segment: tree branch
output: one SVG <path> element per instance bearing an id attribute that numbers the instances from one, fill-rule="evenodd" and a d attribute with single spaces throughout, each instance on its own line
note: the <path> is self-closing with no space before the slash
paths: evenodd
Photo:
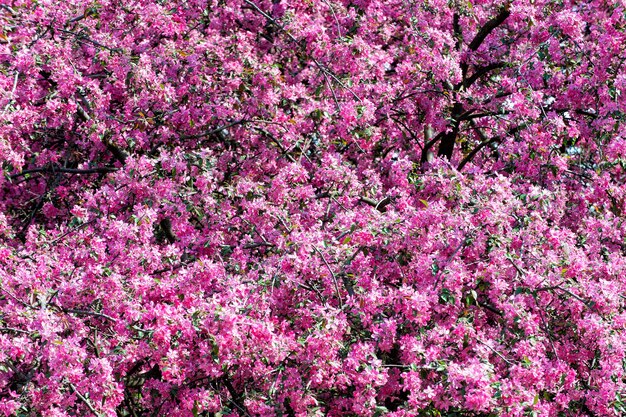
<path id="1" fill-rule="evenodd" d="M 241 411 L 248 416 L 250 415 L 247 410 L 242 400 L 241 396 L 234 388 L 228 376 L 225 374 L 222 378 L 222 380 L 229 393 L 231 397 L 231 402 Z"/>
<path id="2" fill-rule="evenodd" d="M 359 196 L 359 201 L 363 202 L 381 212 L 382 213 L 386 212 L 386 206 L 387 206 L 391 203 L 391 199 L 388 197 L 386 197 L 379 201 L 366 197 L 361 196 L 360 198 Z"/>
<path id="3" fill-rule="evenodd" d="M 481 45 L 486 38 L 492 31 L 503 23 L 510 15 L 509 4 L 507 4 L 500 10 L 499 14 L 490 20 L 481 28 L 472 41 L 469 46 L 472 51 L 476 51 Z"/>
<path id="4" fill-rule="evenodd" d="M 110 167 L 99 167 L 87 169 L 80 169 L 66 168 L 50 166 L 51 167 L 43 167 L 24 170 L 16 174 L 11 175 L 10 178 L 13 179 L 30 174 L 35 173 L 57 173 L 80 174 L 95 174 L 108 173 L 118 171 L 118 168 Z"/>
<path id="5" fill-rule="evenodd" d="M 76 388 L 74 384 L 70 383 L 69 382 L 69 386 L 72 392 L 76 394 L 78 398 L 82 401 L 95 416 L 100 417 L 101 417 L 101 414 L 97 412 L 89 400 L 79 392 Z"/>
<path id="6" fill-rule="evenodd" d="M 459 84 L 454 88 L 458 90 L 461 86 L 466 89 L 470 87 L 479 79 L 493 70 L 505 67 L 506 64 L 503 62 L 495 62 L 490 64 L 476 68 L 474 72 L 470 77 L 465 79 Z"/>
<path id="7" fill-rule="evenodd" d="M 9 327 L 0 327 L 0 333 L 9 332 L 19 333 L 29 335 L 31 335 L 31 332 L 15 328 Z"/>
<path id="8" fill-rule="evenodd" d="M 107 140 L 103 140 L 106 147 L 111 153 L 114 157 L 117 160 L 123 165 L 125 165 L 126 159 L 128 158 L 128 154 L 123 150 L 116 145 Z"/>
<path id="9" fill-rule="evenodd" d="M 476 301 L 476 305 L 479 307 L 484 308 L 499 316 L 503 317 L 504 315 L 504 313 L 495 307 L 488 303 L 484 303 L 477 300 Z"/>
<path id="10" fill-rule="evenodd" d="M 431 139 L 432 135 L 432 129 L 430 128 L 430 132 L 427 134 L 425 129 L 425 137 L 426 141 L 422 150 L 421 161 L 422 164 L 428 161 L 430 161 L 432 153 L 431 148 L 445 135 L 445 131 L 438 133 L 435 137 Z"/>
<path id="11" fill-rule="evenodd" d="M 482 142 L 475 147 L 459 164 L 457 168 L 459 171 L 463 169 L 465 165 L 473 160 L 473 159 L 484 147 L 501 141 L 503 139 L 499 136 L 488 139 L 483 132 L 478 129 L 472 121 L 471 122 L 474 127 L 476 132 L 481 138 Z M 506 136 L 511 135 L 516 133 L 525 127 L 526 127 L 526 124 L 521 124 L 507 131 Z"/>
<path id="12" fill-rule="evenodd" d="M 178 240 L 176 234 L 173 232 L 172 227 L 171 219 L 168 217 L 166 217 L 161 220 L 159 224 L 166 238 L 170 244 L 174 243 Z"/>
<path id="13" fill-rule="evenodd" d="M 484 140 L 473 149 L 458 165 L 457 170 L 461 171 L 467 163 L 471 162 L 476 155 L 485 147 L 491 144 L 498 142 L 500 139 L 499 137 L 495 137 L 490 139 Z"/>
<path id="14" fill-rule="evenodd" d="M 79 42 L 82 41 L 88 42 L 95 46 L 109 51 L 113 53 L 123 53 L 122 49 L 118 48 L 112 48 L 102 44 L 90 38 L 82 33 L 73 32 L 69 30 L 58 28 L 59 31 L 74 36 Z"/>
<path id="15" fill-rule="evenodd" d="M 117 319 L 106 314 L 97 312 L 90 310 L 86 310 L 69 308 L 65 308 L 58 305 L 54 303 L 49 303 L 50 307 L 57 309 L 62 312 L 68 314 L 87 315 L 104 318 L 112 322 L 117 322 Z"/>
<path id="16" fill-rule="evenodd" d="M 457 136 L 458 136 L 461 119 L 464 110 L 461 104 L 457 102 L 453 106 L 451 113 L 452 122 L 449 130 L 445 131 L 440 142 L 438 152 L 438 156 L 443 156 L 449 159 L 452 157 Z"/>
<path id="17" fill-rule="evenodd" d="M 298 45 L 302 46 L 303 42 L 299 41 L 281 24 L 275 19 L 267 13 L 263 11 L 260 7 L 250 0 L 244 0 L 245 3 L 249 5 L 252 9 L 258 13 L 284 33 L 286 34 L 289 39 Z M 347 91 L 351 93 L 351 95 L 359 101 L 363 100 L 347 86 L 331 71 L 323 65 L 313 56 L 308 57 L 323 74 L 328 76 L 334 80 L 338 84 Z"/>
<path id="18" fill-rule="evenodd" d="M 240 120 L 234 121 L 227 124 L 211 130 L 207 131 L 207 132 L 194 135 L 185 135 L 181 136 L 181 139 L 194 139 L 201 138 L 218 134 L 231 127 L 242 124 L 245 124 L 248 120 L 242 119 Z"/>
<path id="19" fill-rule="evenodd" d="M 339 302 L 340 308 L 343 309 L 343 302 L 341 297 L 337 279 L 336 276 L 333 271 L 323 254 L 316 246 L 313 246 L 313 248 L 320 256 L 323 262 L 329 271 L 333 280 L 335 288 Z"/>
<path id="20" fill-rule="evenodd" d="M 118 321 L 114 318 L 103 313 L 100 313 L 88 310 L 70 309 L 66 309 L 60 308 L 61 310 L 62 311 L 66 313 L 70 313 L 78 315 L 89 315 L 97 317 L 101 317 L 111 321 L 114 322 Z"/>

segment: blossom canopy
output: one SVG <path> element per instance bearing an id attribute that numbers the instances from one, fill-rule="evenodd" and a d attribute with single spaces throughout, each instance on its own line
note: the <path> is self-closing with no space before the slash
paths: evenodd
<path id="1" fill-rule="evenodd" d="M 626 414 L 626 128 L 626 2 L 594 0 L 170 0 L 4 0 L 0 6 L 0 416 L 181 416 L 430 416 L 520 417 L 525 416 L 618 416 Z"/>

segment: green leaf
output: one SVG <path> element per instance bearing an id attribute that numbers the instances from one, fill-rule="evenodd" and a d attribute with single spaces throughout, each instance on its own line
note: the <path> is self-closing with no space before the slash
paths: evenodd
<path id="1" fill-rule="evenodd" d="M 445 304 L 454 304 L 455 300 L 454 296 L 450 290 L 446 288 L 443 288 L 441 292 L 439 298 L 440 303 Z"/>
<path id="2" fill-rule="evenodd" d="M 382 406 L 377 406 L 374 410 L 374 416 L 376 417 L 385 415 L 390 412 L 389 411 L 386 407 Z"/>

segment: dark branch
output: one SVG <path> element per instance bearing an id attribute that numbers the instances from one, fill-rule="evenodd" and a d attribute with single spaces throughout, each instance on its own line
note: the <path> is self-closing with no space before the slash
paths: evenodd
<path id="1" fill-rule="evenodd" d="M 466 89 L 470 87 L 479 79 L 490 72 L 495 69 L 503 68 L 506 64 L 503 62 L 496 62 L 480 67 L 478 67 L 474 73 L 468 78 L 463 80 L 462 84 L 457 86 L 457 90 L 461 85 Z"/>
<path id="2" fill-rule="evenodd" d="M 240 394 L 236 391 L 229 379 L 228 375 L 224 375 L 222 380 L 230 395 L 232 404 L 234 405 L 241 411 L 248 416 L 250 415 L 247 410 L 242 399 Z"/>
<path id="3" fill-rule="evenodd" d="M 128 156 L 128 154 L 123 150 L 116 145 L 107 140 L 105 141 L 104 142 L 106 147 L 111 153 L 114 157 L 117 160 L 123 165 L 125 165 L 126 160 Z"/>
<path id="4" fill-rule="evenodd" d="M 422 151 L 421 162 L 422 164 L 428 161 L 428 154 L 431 148 L 445 135 L 445 131 L 442 131 L 433 138 L 429 140 L 426 142 Z"/>
<path id="5" fill-rule="evenodd" d="M 261 247 L 272 247 L 276 246 L 270 243 L 262 242 L 253 242 L 255 243 L 250 243 L 243 246 L 244 249 L 253 249 Z"/>
<path id="6" fill-rule="evenodd" d="M 93 311 L 90 310 L 72 309 L 63 308 L 55 304 L 50 304 L 63 312 L 68 314 L 83 315 L 87 315 L 96 317 L 100 317 L 108 320 L 112 322 L 116 322 L 116 319 L 106 314 Z"/>
<path id="7" fill-rule="evenodd" d="M 11 175 L 10 178 L 13 179 L 30 174 L 37 173 L 57 173 L 80 174 L 97 174 L 114 172 L 118 170 L 118 168 L 110 167 L 99 167 L 87 169 L 78 169 L 55 167 L 42 167 L 38 168 L 35 168 L 22 171 L 16 174 Z"/>
<path id="8" fill-rule="evenodd" d="M 166 238 L 170 244 L 174 243 L 178 240 L 176 235 L 175 234 L 172 229 L 172 224 L 170 218 L 166 217 L 161 220 L 160 225 Z"/>
<path id="9" fill-rule="evenodd" d="M 503 139 L 501 137 L 497 136 L 490 139 L 486 137 L 482 131 L 475 126 L 474 126 L 476 132 L 480 137 L 482 141 L 460 162 L 457 168 L 459 171 L 463 169 L 466 164 L 472 161 L 475 156 L 486 146 L 499 142 Z M 523 124 L 510 129 L 507 133 L 506 132 L 507 136 L 512 135 L 518 132 L 527 125 Z M 472 120 L 471 122 L 473 126 L 474 124 Z"/>
<path id="10" fill-rule="evenodd" d="M 590 117 L 595 119 L 598 118 L 598 114 L 583 110 L 582 110 L 579 109 L 575 111 L 577 114 Z"/>
<path id="11" fill-rule="evenodd" d="M 69 30 L 58 28 L 59 31 L 69 35 L 73 35 L 80 43 L 82 41 L 90 43 L 95 46 L 109 51 L 113 53 L 121 53 L 124 51 L 119 48 L 112 48 L 102 44 L 86 36 L 82 33 L 73 32 Z"/>
<path id="12" fill-rule="evenodd" d="M 457 136 L 458 136 L 461 118 L 465 113 L 461 103 L 456 102 L 453 106 L 451 114 L 451 118 L 452 120 L 451 124 L 450 129 L 446 131 L 441 140 L 438 151 L 438 156 L 442 156 L 448 159 L 452 157 Z"/>
<path id="13" fill-rule="evenodd" d="M 255 130 L 271 140 L 279 149 L 282 155 L 286 157 L 290 162 L 296 162 L 296 160 L 287 149 L 285 149 L 281 142 L 273 135 L 271 133 L 264 129 L 254 127 Z"/>
<path id="14" fill-rule="evenodd" d="M 460 23 L 460 17 L 458 13 L 454 13 L 453 18 L 453 28 L 455 40 L 456 40 L 455 45 L 455 50 L 460 51 L 462 43 L 463 38 Z"/>
<path id="15" fill-rule="evenodd" d="M 386 206 L 387 206 L 391 203 L 391 199 L 388 197 L 386 197 L 379 201 L 366 197 L 361 197 L 360 196 L 359 201 L 363 202 L 372 207 L 383 213 L 386 212 Z"/>
<path id="16" fill-rule="evenodd" d="M 463 121 L 469 121 L 474 119 L 486 117 L 501 116 L 512 113 L 509 111 L 501 111 L 499 112 L 488 112 L 472 113 L 461 117 L 462 122 Z"/>
<path id="17" fill-rule="evenodd" d="M 476 301 L 476 302 L 478 306 L 486 309 L 499 316 L 504 316 L 504 313 L 493 306 L 487 303 L 480 302 Z"/>
<path id="18" fill-rule="evenodd" d="M 500 138 L 495 136 L 494 138 L 488 139 L 483 141 L 472 150 L 459 164 L 457 168 L 459 171 L 463 169 L 466 164 L 472 161 L 475 156 L 485 147 L 494 143 L 499 142 Z"/>
<path id="19" fill-rule="evenodd" d="M 214 135 L 218 134 L 231 127 L 238 125 L 243 124 L 247 122 L 244 118 L 227 124 L 201 134 L 191 135 L 187 135 L 181 136 L 181 139 L 193 139 L 205 137 Z"/>
<path id="20" fill-rule="evenodd" d="M 84 403 L 91 412 L 93 414 L 98 417 L 102 416 L 100 415 L 102 414 L 98 413 L 91 403 L 90 400 L 80 393 L 72 383 L 69 383 L 69 386 L 72 392 L 76 394 L 79 399 Z"/>
<path id="21" fill-rule="evenodd" d="M 285 34 L 291 41 L 302 47 L 306 48 L 306 41 L 302 40 L 300 41 L 293 36 L 287 29 L 287 28 L 263 10 L 251 0 L 243 0 L 251 9 L 265 18 L 268 22 L 272 24 Z M 330 77 L 339 85 L 351 94 L 355 98 L 359 101 L 363 100 L 358 96 L 330 70 L 326 66 L 322 65 L 320 61 L 313 56 L 307 57 L 310 59 L 325 77 Z"/>
<path id="22" fill-rule="evenodd" d="M 0 333 L 10 332 L 23 334 L 30 335 L 31 333 L 31 332 L 15 328 L 7 327 L 0 327 Z"/>
<path id="23" fill-rule="evenodd" d="M 486 38 L 491 32 L 505 21 L 510 15 L 509 5 L 507 4 L 500 10 L 499 14 L 487 22 L 480 30 L 474 38 L 470 44 L 469 47 L 472 51 L 476 51 L 481 45 Z"/>

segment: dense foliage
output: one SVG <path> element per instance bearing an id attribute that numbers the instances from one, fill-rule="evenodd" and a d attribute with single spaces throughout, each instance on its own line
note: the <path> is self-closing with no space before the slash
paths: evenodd
<path id="1" fill-rule="evenodd" d="M 614 0 L 272 0 L 4 0 L 0 2 L 0 350 L 0 416 L 310 416 L 613 416 L 625 414 L 626 291 L 625 156 L 626 2 Z"/>

